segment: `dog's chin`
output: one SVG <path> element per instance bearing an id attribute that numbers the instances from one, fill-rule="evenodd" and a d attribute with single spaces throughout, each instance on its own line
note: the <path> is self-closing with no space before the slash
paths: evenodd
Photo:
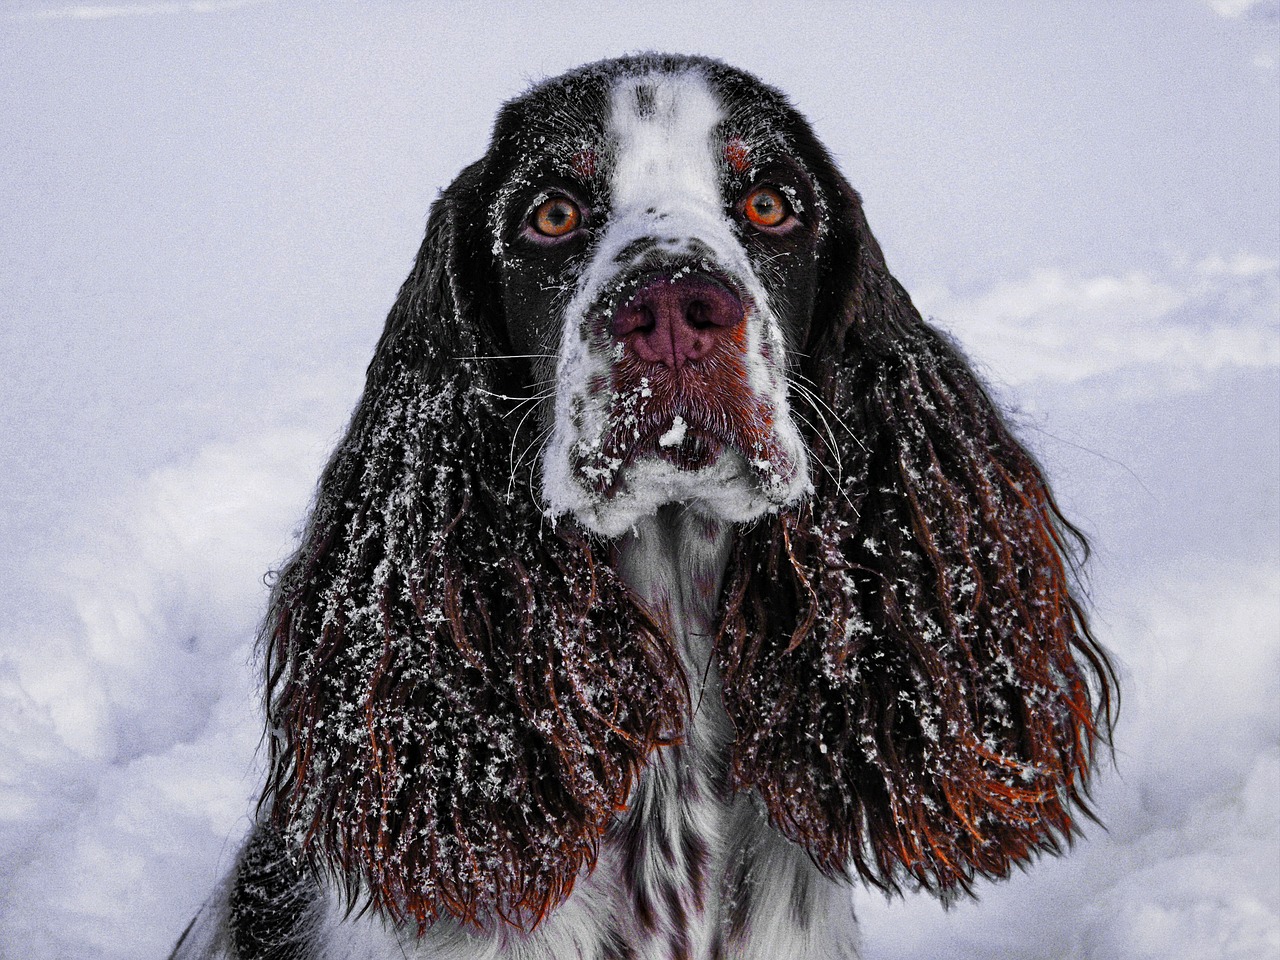
<path id="1" fill-rule="evenodd" d="M 804 464 L 784 483 L 773 477 L 761 478 L 760 464 L 750 464 L 738 451 L 721 447 L 705 459 L 663 449 L 637 459 L 625 466 L 611 492 L 603 497 L 589 497 L 570 510 L 581 525 L 598 535 L 611 539 L 631 531 L 641 521 L 656 514 L 660 507 L 677 503 L 707 518 L 730 523 L 745 523 L 799 501 L 811 489 Z"/>

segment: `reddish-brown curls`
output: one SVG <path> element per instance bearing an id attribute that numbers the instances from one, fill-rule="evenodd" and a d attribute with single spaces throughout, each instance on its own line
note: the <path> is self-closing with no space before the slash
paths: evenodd
<path id="1" fill-rule="evenodd" d="M 725 590 L 717 648 L 725 708 L 736 731 L 729 772 L 733 788 L 758 792 L 776 829 L 803 847 L 829 876 L 855 874 L 891 890 L 906 882 L 940 890 L 969 889 L 976 876 L 1001 877 L 1039 851 L 1056 851 L 1075 834 L 1098 744 L 1108 740 L 1113 714 L 1111 669 L 1071 588 L 1072 527 L 1063 520 L 1036 463 L 1014 437 L 957 349 L 922 322 L 904 291 L 889 277 L 851 189 L 840 195 L 846 218 L 828 256 L 848 271 L 826 301 L 831 313 L 816 324 L 803 368 L 833 429 L 808 436 L 812 461 L 841 466 L 815 475 L 812 498 L 738 537 Z"/>
<path id="2" fill-rule="evenodd" d="M 683 675 L 669 639 L 636 607 L 614 570 L 570 522 L 551 528 L 527 496 L 506 494 L 511 421 L 499 405 L 498 364 L 467 359 L 504 353 L 484 312 L 458 301 L 463 224 L 483 223 L 483 217 L 454 206 L 475 193 L 462 177 L 434 208 L 425 244 L 390 317 L 353 422 L 322 476 L 303 544 L 278 577 L 264 627 L 271 767 L 262 811 L 351 901 L 423 930 L 442 915 L 476 926 L 531 927 L 568 895 L 581 872 L 595 862 L 602 832 L 625 800 L 650 751 L 678 736 L 686 702 Z"/>

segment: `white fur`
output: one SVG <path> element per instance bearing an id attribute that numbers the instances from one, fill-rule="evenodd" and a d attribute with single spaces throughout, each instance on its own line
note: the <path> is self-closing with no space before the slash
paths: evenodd
<path id="1" fill-rule="evenodd" d="M 690 510 L 647 517 L 623 543 L 618 569 L 634 592 L 673 629 L 690 686 L 692 714 L 686 726 L 686 750 L 661 750 L 648 765 L 633 801 L 633 812 L 672 837 L 678 837 L 681 817 L 691 822 L 714 852 L 724 848 L 729 808 L 718 801 L 710 781 L 713 758 L 724 753 L 732 738 L 731 728 L 721 706 L 717 673 L 709 662 L 716 617 L 716 604 L 733 533 L 727 525 L 710 523 Z M 708 956 L 721 916 L 717 864 L 713 858 L 704 892 L 707 901 L 700 912 L 687 902 L 686 932 L 690 935 L 693 957 Z M 687 866 L 677 844 L 677 864 L 670 866 L 651 844 L 644 871 L 664 936 L 677 929 L 660 892 L 664 884 L 672 883 Z M 667 960 L 668 937 L 651 936 L 634 924 L 629 935 L 638 960 Z M 682 795 L 676 782 L 682 776 L 695 784 Z M 703 595 L 693 585 L 700 580 L 714 587 Z"/>
<path id="2" fill-rule="evenodd" d="M 770 829 L 759 801 L 741 795 L 727 804 L 715 795 L 710 776 L 732 743 L 732 729 L 722 705 L 718 672 L 710 661 L 717 622 L 718 602 L 733 535 L 731 525 L 711 523 L 691 509 L 668 510 L 642 521 L 623 543 L 619 568 L 629 585 L 674 631 L 690 685 L 692 715 L 686 729 L 685 771 L 699 782 L 699 796 L 685 801 L 658 787 L 673 775 L 674 751 L 662 750 L 647 769 L 636 800 L 663 802 L 644 812 L 669 823 L 684 814 L 713 847 L 704 910 L 692 913 L 693 958 L 708 959 L 713 935 L 727 923 L 724 882 L 741 857 L 751 862 L 754 891 L 749 944 L 726 944 L 725 960 L 854 960 L 857 940 L 850 889 L 822 878 L 804 851 Z M 799 927 L 791 913 L 794 887 L 803 882 L 813 889 L 820 918 L 807 932 Z M 665 941 L 634 931 L 632 944 L 639 960 L 668 960 Z M 682 867 L 669 868 L 661 857 L 652 856 L 645 871 L 659 882 Z"/>

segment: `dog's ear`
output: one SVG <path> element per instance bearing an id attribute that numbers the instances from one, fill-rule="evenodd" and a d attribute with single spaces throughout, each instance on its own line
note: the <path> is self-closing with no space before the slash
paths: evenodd
<path id="1" fill-rule="evenodd" d="M 777 829 L 807 850 L 830 876 L 855 871 L 870 882 L 895 890 L 903 880 L 941 891 L 968 890 L 975 876 L 1000 877 L 1038 850 L 1056 850 L 1074 834 L 1073 812 L 1082 811 L 1097 742 L 1110 736 L 1112 672 L 1072 591 L 1077 533 L 1061 516 L 1038 466 L 1013 435 L 954 343 L 925 324 L 887 268 L 854 192 L 832 169 L 827 175 L 831 222 L 823 253 L 821 291 L 802 371 L 815 395 L 812 422 L 827 426 L 807 436 L 815 471 L 813 497 L 741 536 L 728 582 L 718 647 L 725 706 L 736 731 L 730 778 L 735 788 L 758 790 Z"/>
<path id="2" fill-rule="evenodd" d="M 271 768 L 262 811 L 299 843 L 314 865 L 336 877 L 351 899 L 423 928 L 444 914 L 477 926 L 501 921 L 527 928 L 568 894 L 578 874 L 595 860 L 599 839 L 648 752 L 677 731 L 685 698 L 676 653 L 632 603 L 614 571 L 571 524 L 546 523 L 522 483 L 508 493 L 512 431 L 501 396 L 523 387 L 520 364 L 497 358 L 510 354 L 480 202 L 482 167 L 467 169 L 433 206 L 424 243 L 389 317 L 352 422 L 323 473 L 301 545 L 277 578 L 262 636 L 266 660 Z"/>

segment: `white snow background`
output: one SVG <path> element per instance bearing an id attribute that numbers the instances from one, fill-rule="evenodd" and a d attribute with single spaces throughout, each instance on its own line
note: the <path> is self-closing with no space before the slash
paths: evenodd
<path id="1" fill-rule="evenodd" d="M 1125 694 L 1115 763 L 1096 790 L 1102 820 L 1066 859 L 1045 861 L 947 912 L 929 899 L 856 892 L 870 960 L 1103 960 L 1280 957 L 1280 12 L 1271 0 L 1055 3 L 630 3 L 172 2 L 22 0 L 0 4 L 0 950 L 2 958 L 160 958 L 232 858 L 261 779 L 252 637 L 266 597 L 262 576 L 287 553 L 324 456 L 344 425 L 386 312 L 418 246 L 431 199 L 484 148 L 496 107 L 532 81 L 588 60 L 646 48 L 711 53 L 788 90 L 859 189 L 893 269 L 925 312 L 959 337 L 1007 402 L 1096 549 L 1090 586 L 1097 631 L 1122 666 Z"/>

